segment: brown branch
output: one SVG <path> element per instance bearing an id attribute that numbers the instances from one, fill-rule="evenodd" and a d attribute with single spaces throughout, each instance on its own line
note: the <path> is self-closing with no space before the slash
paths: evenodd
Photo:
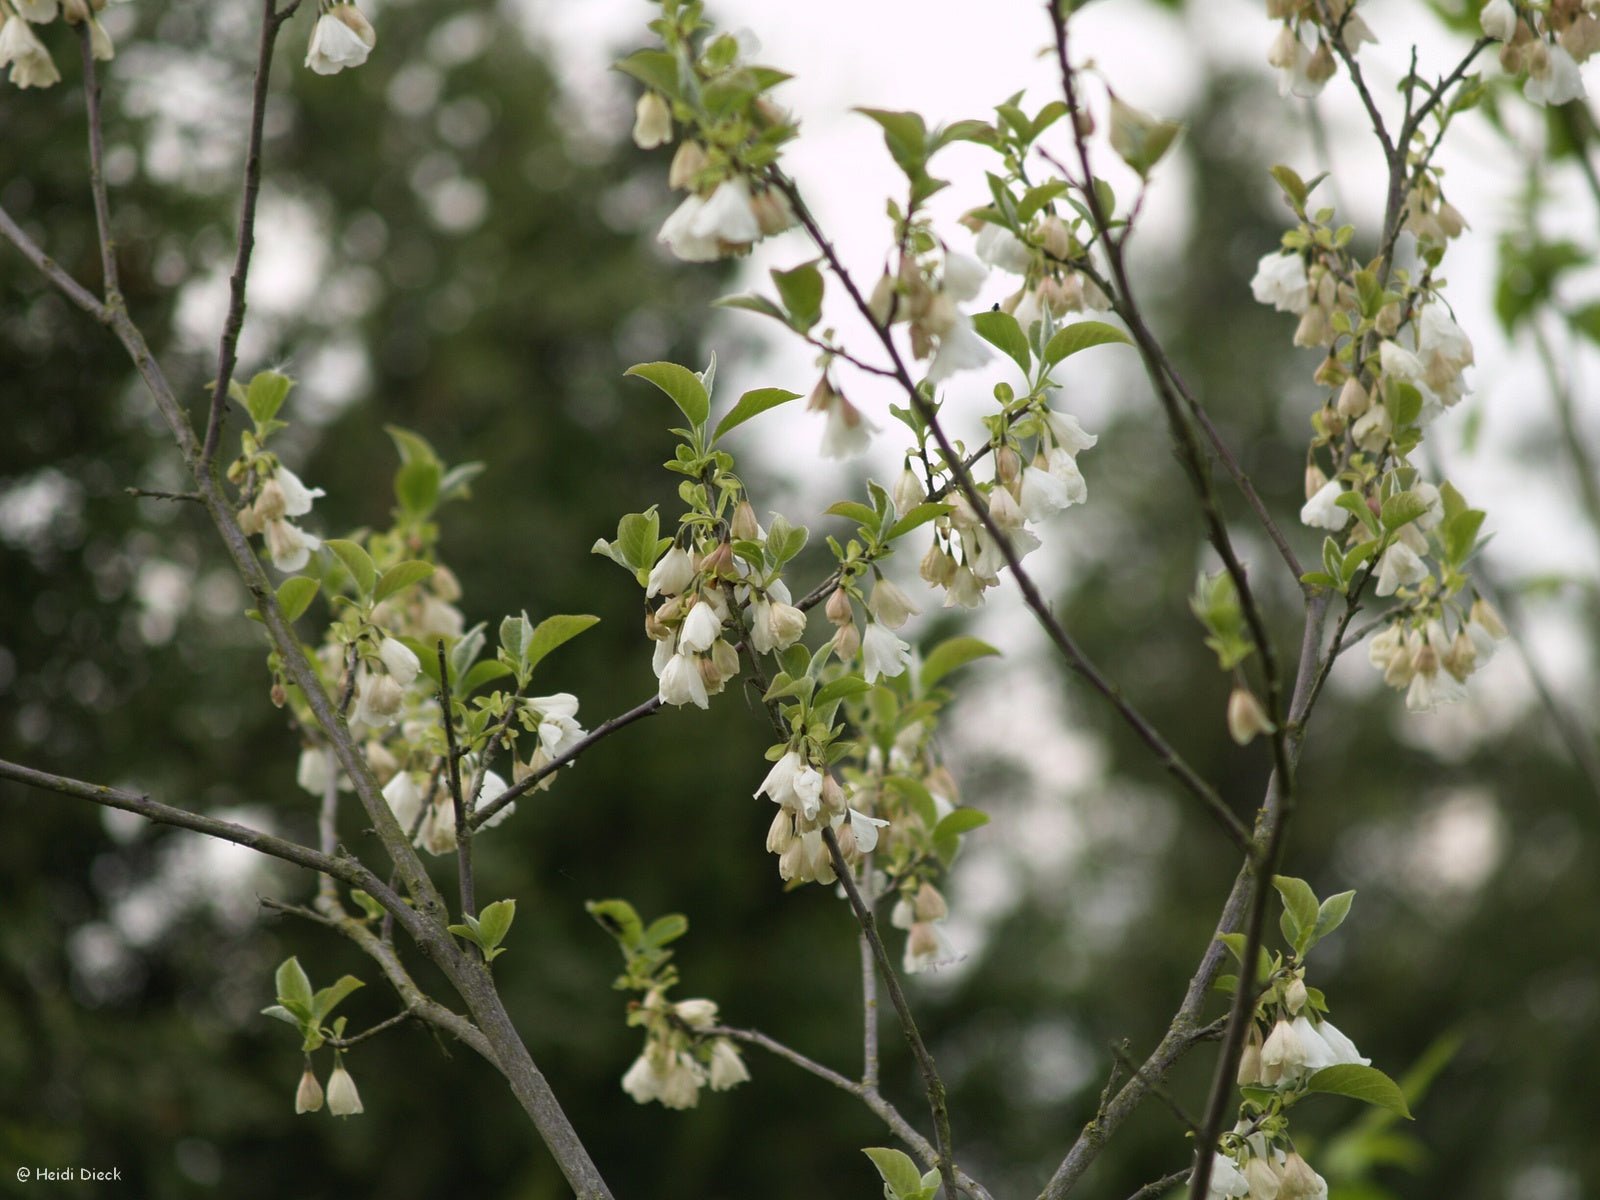
<path id="1" fill-rule="evenodd" d="M 0 235 L 17 247 L 39 272 L 71 301 L 102 324 L 111 324 L 111 313 L 101 302 L 42 249 L 17 223 L 4 208 L 0 206 Z"/>

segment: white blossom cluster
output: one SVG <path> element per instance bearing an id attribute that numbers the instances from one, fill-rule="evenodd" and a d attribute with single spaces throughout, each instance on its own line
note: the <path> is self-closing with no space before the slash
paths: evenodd
<path id="1" fill-rule="evenodd" d="M 765 795 L 778 806 L 766 839 L 767 850 L 778 856 L 779 877 L 785 881 L 833 883 L 836 876 L 830 853 L 821 833 L 824 827 L 833 828 L 844 862 L 853 866 L 878 845 L 879 831 L 890 823 L 848 806 L 843 789 L 832 773 L 807 761 L 797 749 L 784 750 L 753 795 Z"/>
<path id="2" fill-rule="evenodd" d="M 725 1091 L 751 1078 L 738 1049 L 726 1036 L 707 1036 L 706 1031 L 717 1026 L 718 1006 L 709 999 L 690 999 L 674 1003 L 667 1000 L 662 988 L 652 988 L 629 1021 L 647 1025 L 646 1046 L 622 1078 L 623 1089 L 639 1104 L 655 1101 L 670 1109 L 687 1109 L 697 1105 L 701 1088 L 708 1086 L 714 1091 Z"/>
<path id="3" fill-rule="evenodd" d="M 1586 90 L 1579 67 L 1600 49 L 1600 3 L 1595 0 L 1558 0 L 1542 4 L 1514 3 L 1510 0 L 1488 0 L 1479 14 L 1484 35 L 1500 43 L 1500 65 L 1510 74 L 1525 77 L 1523 96 L 1536 105 L 1558 106 L 1586 98 Z"/>
<path id="4" fill-rule="evenodd" d="M 98 61 L 110 61 L 115 53 L 113 42 L 95 15 L 104 9 L 106 0 L 0 0 L 0 70 L 9 67 L 11 82 L 20 89 L 52 86 L 60 81 L 61 76 L 47 48 L 34 29 L 53 23 L 59 15 L 66 25 L 87 26 L 92 56 Z"/>

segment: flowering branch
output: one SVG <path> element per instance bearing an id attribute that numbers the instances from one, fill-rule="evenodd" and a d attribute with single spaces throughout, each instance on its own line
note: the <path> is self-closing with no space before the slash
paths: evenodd
<path id="1" fill-rule="evenodd" d="M 439 673 L 439 695 L 446 746 L 444 772 L 452 798 L 457 855 L 461 911 L 464 917 L 477 915 L 472 848 L 473 826 L 469 820 L 460 777 L 460 755 L 456 747 L 455 722 L 449 679 L 449 666 L 444 639 L 437 642 L 437 658 Z"/>
<path id="2" fill-rule="evenodd" d="M 1215 792 L 1097 667 L 1069 635 L 1022 566 L 1009 538 L 995 523 L 965 464 L 940 424 L 935 410 L 913 381 L 886 324 L 881 323 L 805 203 L 795 181 L 775 169 L 771 173 L 772 184 L 785 194 L 796 216 L 861 314 L 871 325 L 894 365 L 897 379 L 914 410 L 929 427 L 949 465 L 955 483 L 1001 551 L 1028 606 L 1072 670 L 1087 680 L 1127 722 L 1164 768 L 1204 804 L 1237 845 L 1248 853 L 1251 843 L 1249 832 Z"/>

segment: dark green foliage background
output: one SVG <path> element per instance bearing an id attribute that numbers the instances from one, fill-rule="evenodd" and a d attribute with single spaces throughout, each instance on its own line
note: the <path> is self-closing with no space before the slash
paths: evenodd
<path id="1" fill-rule="evenodd" d="M 644 237 L 618 231 L 600 215 L 641 188 L 664 207 L 659 164 L 563 143 L 549 70 L 509 32 L 443 75 L 443 100 L 475 99 L 491 118 L 481 142 L 453 149 L 428 113 L 412 118 L 384 104 L 403 65 L 425 54 L 435 14 L 409 5 L 383 13 L 381 54 L 332 81 L 298 69 L 303 27 L 287 31 L 267 156 L 273 185 L 335 216 L 327 279 L 339 279 L 381 218 L 377 302 L 353 329 L 372 358 L 371 395 L 294 435 L 327 532 L 384 520 L 393 465 L 382 425 L 417 428 L 451 461 L 487 461 L 472 502 L 445 512 L 444 551 L 464 582 L 468 620 L 592 611 L 604 622 L 544 667 L 540 682 L 579 693 L 589 725 L 651 693 L 637 587 L 587 548 L 622 512 L 673 499 L 659 408 L 620 372 L 639 357 L 702 358 L 696 332 L 716 291 L 715 272 L 669 268 Z M 90 807 L 6 786 L 0 793 L 0 1190 L 9 1195 L 15 1167 L 118 1166 L 126 1196 L 562 1197 L 566 1189 L 499 1080 L 471 1055 L 406 1027 L 350 1056 L 368 1111 L 347 1123 L 291 1114 L 299 1057 L 285 1030 L 259 1017 L 277 961 L 297 953 L 320 982 L 349 969 L 374 983 L 345 1006 L 357 1028 L 394 1011 L 373 967 L 321 931 L 266 916 L 240 929 L 196 911 L 131 960 L 114 995 L 86 990 L 69 965 L 67 941 L 161 862 L 171 831 L 117 843 Z M 1595 809 L 1537 712 L 1445 763 L 1395 740 L 1393 697 L 1332 691 L 1314 721 L 1288 868 L 1330 893 L 1359 875 L 1364 891 L 1321 976 L 1342 1026 L 1396 1075 L 1448 1034 L 1461 1042 L 1391 1166 L 1330 1173 L 1339 1197 L 1499 1197 L 1526 1166 L 1551 1164 L 1599 1193 Z M 633 1105 L 616 1086 L 640 1039 L 623 1025 L 610 944 L 583 913 L 583 900 L 624 894 L 647 913 L 686 912 L 682 994 L 715 996 L 732 1022 L 757 1026 L 846 1071 L 858 1056 L 856 955 L 847 910 L 818 888 L 785 899 L 760 844 L 767 814 L 749 798 L 767 736 L 760 714 L 730 694 L 705 717 L 669 712 L 620 735 L 481 844 L 480 895 L 520 898 L 512 951 L 495 965 L 513 1015 L 619 1196 L 669 1200 L 873 1196 L 878 1188 L 856 1148 L 889 1140 L 862 1108 L 775 1060 L 752 1058 L 755 1082 L 684 1115 Z M 256 805 L 293 835 L 311 838 L 312 808 L 293 782 L 295 737 L 266 699 L 262 644 L 248 622 L 190 612 L 166 644 L 141 643 L 132 580 L 143 555 L 215 570 L 221 557 L 194 510 L 125 496 L 126 486 L 178 486 L 177 463 L 116 346 L 0 247 L 0 491 L 52 467 L 84 487 L 82 518 L 0 554 L 0 756 L 203 808 Z M 1173 828 L 1142 857 L 1143 913 L 1115 948 L 1086 951 L 1074 913 L 1126 864 L 1094 860 L 1007 915 L 957 986 L 912 989 L 949 1076 L 962 1161 L 1000 1196 L 1033 1195 L 1094 1105 L 1114 1040 L 1141 1055 L 1158 1037 L 1204 943 L 1234 867 L 1223 840 L 1169 789 L 1127 733 L 1064 680 L 1074 724 L 1107 748 L 1106 796 L 1142 788 Z M 1146 395 L 1133 389 L 1087 467 L 1096 499 L 1080 524 L 1092 554 L 1057 601 L 1069 626 L 1241 813 L 1261 791 L 1266 756 L 1219 737 L 1225 689 L 1181 603 L 1198 566 L 1199 526 Z M 1282 223 L 1255 128 L 1256 85 L 1216 79 L 1189 123 L 1197 220 L 1180 271 L 1163 271 L 1156 320 L 1277 512 L 1297 507 L 1299 420 L 1278 415 L 1283 396 L 1305 409 L 1305 363 L 1283 359 L 1284 320 L 1249 302 L 1244 280 Z M 81 279 L 97 280 L 75 69 L 59 46 L 68 87 L 0 97 L 0 200 Z M 173 189 L 140 172 L 115 190 L 127 303 L 159 349 L 171 343 L 173 251 L 186 274 L 208 268 L 232 236 L 233 170 L 215 188 Z M 1485 789 L 1498 807 L 1508 845 L 1496 872 L 1445 921 L 1363 870 L 1362 845 L 1401 836 L 1456 785 Z M 1117 1198 L 1183 1162 L 1185 1145 L 1172 1116 L 1152 1101 L 1114 1143 L 1083 1194 Z M 407 177 L 416 161 L 447 152 L 489 187 L 488 220 L 460 237 L 430 227 Z M 1030 1029 L 1061 1024 L 1095 1054 L 1095 1077 L 1064 1099 L 1031 1100 L 1015 1069 Z M 140 4 L 141 31 L 247 70 L 249 33 L 204 5 Z M 1021 809 L 1018 776 L 999 758 L 957 765 L 969 797 L 1003 824 Z M 281 322 L 253 368 L 304 358 L 328 333 L 307 315 Z M 886 1079 L 908 1115 L 922 1111 L 897 1034 L 885 1020 Z M 163 361 L 197 408 L 213 362 L 173 350 Z M 1329 1100 L 1307 1116 L 1308 1145 L 1323 1145 L 1356 1114 Z M 1197 1112 L 1212 1055 L 1203 1050 L 1175 1078 L 1176 1098 Z M 150 129 L 121 114 L 112 77 L 108 141 L 138 148 Z M 262 891 L 300 899 L 309 882 L 284 868 Z M 343 829 L 354 850 L 377 853 L 352 818 Z"/>

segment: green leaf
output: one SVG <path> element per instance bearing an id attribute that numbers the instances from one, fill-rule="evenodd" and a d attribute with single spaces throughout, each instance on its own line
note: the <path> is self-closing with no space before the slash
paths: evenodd
<path id="1" fill-rule="evenodd" d="M 1329 897 L 1321 903 L 1314 925 L 1313 941 L 1318 941 L 1335 931 L 1344 921 L 1351 907 L 1355 894 L 1353 890 L 1339 893 Z"/>
<path id="2" fill-rule="evenodd" d="M 256 373 L 248 386 L 244 405 L 258 427 L 273 419 L 283 404 L 293 384 L 289 377 L 274 371 Z"/>
<path id="3" fill-rule="evenodd" d="M 814 260 L 787 271 L 773 269 L 770 273 L 789 315 L 789 323 L 800 332 L 808 331 L 820 319 L 824 287 L 823 277 Z"/>
<path id="4" fill-rule="evenodd" d="M 822 686 L 813 697 L 812 704 L 814 708 L 820 708 L 828 704 L 861 695 L 871 690 L 872 686 L 859 675 L 847 674 Z"/>
<path id="5" fill-rule="evenodd" d="M 358 888 L 352 888 L 350 892 L 351 899 L 364 911 L 369 919 L 381 919 L 385 911 L 380 903 L 366 891 Z"/>
<path id="6" fill-rule="evenodd" d="M 1066 326 L 1057 332 L 1046 346 L 1043 355 L 1046 364 L 1051 367 L 1078 352 L 1098 345 L 1116 343 L 1133 344 L 1127 334 L 1113 326 L 1099 321 L 1081 321 Z"/>
<path id="7" fill-rule="evenodd" d="M 960 835 L 987 824 L 990 819 L 987 813 L 971 808 L 958 808 L 944 816 L 938 823 L 933 832 L 936 839 Z"/>
<path id="8" fill-rule="evenodd" d="M 1383 502 L 1380 515 L 1380 519 L 1385 529 L 1392 531 L 1397 530 L 1426 513 L 1429 506 L 1427 501 L 1415 492 L 1407 491 L 1398 493 Z"/>
<path id="9" fill-rule="evenodd" d="M 350 572 L 362 597 L 370 597 L 378 579 L 376 567 L 368 552 L 356 542 L 345 539 L 334 539 L 324 542 L 325 546 L 339 558 Z"/>
<path id="10" fill-rule="evenodd" d="M 903 797 L 912 807 L 927 829 L 932 830 L 937 823 L 937 805 L 930 790 L 919 781 L 904 776 L 895 775 L 885 777 L 884 782 L 885 787 Z"/>
<path id="11" fill-rule="evenodd" d="M 512 669 L 497 659 L 484 659 L 474 664 L 456 686 L 456 699 L 467 696 L 486 684 L 513 674 Z"/>
<path id="12" fill-rule="evenodd" d="M 875 526 L 877 519 L 877 512 L 866 505 L 856 501 L 837 501 L 825 510 L 825 514 L 844 517 L 868 528 Z"/>
<path id="13" fill-rule="evenodd" d="M 1291 916 L 1298 931 L 1297 943 L 1314 929 L 1319 911 L 1318 901 L 1310 886 L 1303 880 L 1294 877 L 1274 876 L 1273 883 L 1281 895 L 1286 910 Z"/>
<path id="14" fill-rule="evenodd" d="M 987 656 L 998 656 L 1000 651 L 978 638 L 963 635 L 948 640 L 935 647 L 923 664 L 920 679 L 921 685 L 925 690 L 931 688 L 952 671 L 976 659 Z"/>
<path id="15" fill-rule="evenodd" d="M 320 581 L 304 576 L 293 576 L 280 585 L 277 591 L 277 603 L 286 620 L 293 622 L 305 613 L 320 588 Z"/>
<path id="16" fill-rule="evenodd" d="M 397 564 L 384 571 L 377 582 L 373 597 L 375 602 L 379 602 L 431 576 L 435 570 L 433 564 L 420 560 L 408 560 Z"/>
<path id="17" fill-rule="evenodd" d="M 316 1022 L 320 1023 L 326 1019 L 342 1000 L 364 985 L 362 981 L 352 975 L 345 975 L 334 984 L 317 991 L 311 1001 L 311 1011 Z"/>
<path id="18" fill-rule="evenodd" d="M 619 899 L 586 902 L 585 908 L 598 923 L 619 942 L 625 953 L 631 953 L 639 947 L 643 938 L 644 926 L 635 909 L 627 901 Z"/>
<path id="19" fill-rule="evenodd" d="M 781 388 L 763 388 L 746 392 L 731 411 L 718 424 L 713 435 L 713 442 L 719 440 L 728 432 L 764 412 L 798 398 L 798 394 Z"/>
<path id="20" fill-rule="evenodd" d="M 502 620 L 499 631 L 499 644 L 508 659 L 514 664 L 521 665 L 532 637 L 532 627 L 526 614 L 513 617 L 507 617 Z"/>
<path id="21" fill-rule="evenodd" d="M 673 913 L 664 915 L 651 922 L 643 932 L 642 939 L 647 947 L 658 949 L 683 936 L 688 932 L 689 924 L 687 917 L 682 914 Z"/>
<path id="22" fill-rule="evenodd" d="M 915 1196 L 921 1189 L 921 1173 L 911 1158 L 901 1151 L 890 1148 L 875 1147 L 863 1149 L 863 1153 L 871 1160 L 885 1183 L 897 1198 Z"/>
<path id="23" fill-rule="evenodd" d="M 769 528 L 766 543 L 766 553 L 775 566 L 781 566 L 801 552 L 808 540 L 810 531 L 804 526 L 794 525 L 780 514 L 776 514 Z"/>
<path id="24" fill-rule="evenodd" d="M 775 319 L 788 325 L 788 317 L 784 310 L 763 296 L 751 294 L 722 297 L 713 302 L 714 307 L 738 309 L 749 311 Z"/>
<path id="25" fill-rule="evenodd" d="M 952 510 L 952 505 L 940 502 L 924 502 L 915 506 L 905 514 L 893 525 L 885 536 L 884 541 L 893 541 L 923 524 L 944 515 Z"/>
<path id="26" fill-rule="evenodd" d="M 312 1004 L 313 994 L 309 979 L 296 957 L 291 957 L 283 962 L 276 971 L 275 981 L 279 1003 L 287 1007 L 298 1006 L 309 1012 Z"/>
<path id="27" fill-rule="evenodd" d="M 414 432 L 395 425 L 388 425 L 384 428 L 395 444 L 403 464 L 417 461 L 440 463 L 439 458 L 429 442 Z"/>
<path id="28" fill-rule="evenodd" d="M 394 487 L 396 498 L 406 515 L 416 518 L 425 517 L 437 507 L 442 479 L 442 467 L 437 461 L 415 459 L 403 464 L 396 473 Z"/>
<path id="29" fill-rule="evenodd" d="M 534 629 L 525 654 L 525 665 L 530 671 L 546 656 L 561 645 L 587 630 L 599 622 L 599 618 L 591 615 L 558 615 L 545 619 Z"/>
<path id="30" fill-rule="evenodd" d="M 478 930 L 481 946 L 486 950 L 492 950 L 503 941 L 515 917 L 516 903 L 515 899 L 505 899 L 487 905 L 480 913 L 478 919 Z"/>
<path id="31" fill-rule="evenodd" d="M 1307 1089 L 1311 1092 L 1346 1096 L 1393 1112 L 1407 1119 L 1413 1118 L 1400 1087 L 1380 1069 L 1356 1064 L 1341 1064 L 1321 1069 L 1312 1074 L 1307 1081 Z"/>
<path id="32" fill-rule="evenodd" d="M 1113 95 L 1111 99 L 1111 119 L 1109 139 L 1114 151 L 1142 177 L 1146 177 L 1168 150 L 1182 129 L 1180 124 L 1155 118 L 1129 106 Z"/>
<path id="33" fill-rule="evenodd" d="M 858 107 L 856 111 L 875 121 L 883 130 L 886 147 L 896 163 L 908 177 L 915 179 L 923 174 L 928 151 L 928 140 L 925 122 L 921 116 L 913 112 L 902 112 Z"/>
<path id="34" fill-rule="evenodd" d="M 274 1004 L 261 1010 L 262 1014 L 299 1028 L 302 1023 L 300 1018 L 281 1005 Z"/>
<path id="35" fill-rule="evenodd" d="M 682 94 L 679 84 L 679 68 L 675 56 L 663 50 L 642 49 L 617 62 L 615 68 L 671 98 L 681 98 Z"/>
<path id="36" fill-rule="evenodd" d="M 1289 167 L 1280 164 L 1270 168 L 1270 174 L 1290 200 L 1295 213 L 1303 212 L 1309 189 L 1299 175 Z"/>
<path id="37" fill-rule="evenodd" d="M 1026 337 L 1015 317 L 1010 314 L 999 311 L 984 311 L 974 314 L 972 318 L 973 326 L 981 337 L 1015 361 L 1025 377 L 1030 373 L 1031 356 Z"/>
<path id="38" fill-rule="evenodd" d="M 701 427 L 709 417 L 709 398 L 706 388 L 695 373 L 677 364 L 669 362 L 654 362 L 632 366 L 623 374 L 645 379 L 653 384 L 671 399 L 694 427 Z"/>

